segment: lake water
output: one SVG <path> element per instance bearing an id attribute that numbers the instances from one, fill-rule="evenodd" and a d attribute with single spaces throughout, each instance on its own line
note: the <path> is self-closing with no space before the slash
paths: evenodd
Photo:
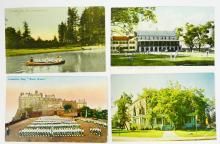
<path id="1" fill-rule="evenodd" d="M 50 73 L 71 72 L 101 72 L 105 71 L 105 49 L 95 49 L 91 50 L 87 50 L 74 52 L 73 51 L 65 52 L 50 53 L 40 54 L 29 55 L 19 56 L 7 57 L 6 61 L 7 65 L 7 73 Z M 65 64 L 61 65 L 45 66 L 27 66 L 26 67 L 25 62 L 29 60 L 31 56 L 38 59 L 53 58 L 57 58 L 55 57 L 60 56 L 65 60 Z"/>

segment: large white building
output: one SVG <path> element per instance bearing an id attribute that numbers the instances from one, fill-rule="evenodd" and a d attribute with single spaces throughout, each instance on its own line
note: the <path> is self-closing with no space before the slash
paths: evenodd
<path id="1" fill-rule="evenodd" d="M 112 53 L 117 52 L 157 52 L 162 51 L 169 52 L 173 52 L 181 50 L 181 47 L 180 42 L 176 36 L 176 35 L 175 31 L 136 31 L 134 35 L 136 36 L 112 36 L 111 41 L 111 51 Z"/>
<path id="2" fill-rule="evenodd" d="M 75 101 L 69 100 L 63 100 L 59 98 L 56 98 L 54 94 L 50 95 L 44 94 L 37 91 L 33 92 L 35 93 L 27 92 L 21 92 L 19 98 L 19 103 L 17 111 L 14 117 L 13 116 L 13 121 L 15 121 L 24 118 L 31 117 L 35 117 L 45 115 L 62 115 L 64 112 L 64 105 L 69 104 L 67 105 L 71 105 L 71 110 L 68 112 L 70 112 L 74 115 L 72 116 L 77 116 L 77 110 L 87 105 L 86 101 L 84 100 L 78 100 L 80 101 L 73 100 Z"/>
<path id="3" fill-rule="evenodd" d="M 137 39 L 138 43 L 137 48 L 138 46 L 138 52 L 145 52 L 149 51 L 152 52 L 167 51 L 165 52 L 173 51 L 177 51 L 181 50 L 181 48 L 179 40 L 177 39 L 175 31 L 138 31 L 136 32 L 135 32 Z"/>

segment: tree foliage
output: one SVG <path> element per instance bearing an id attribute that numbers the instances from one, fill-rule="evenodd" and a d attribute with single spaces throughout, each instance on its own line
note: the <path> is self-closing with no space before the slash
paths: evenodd
<path id="1" fill-rule="evenodd" d="M 132 98 L 133 96 L 126 93 L 123 93 L 119 99 L 115 101 L 115 105 L 117 106 L 117 111 L 113 119 L 117 120 L 117 122 L 116 122 L 118 126 L 118 127 L 123 128 L 127 128 L 127 127 L 126 123 L 130 121 L 130 116 L 127 110 L 128 110 L 128 108 L 132 102 Z"/>
<path id="2" fill-rule="evenodd" d="M 105 42 L 105 16 L 104 7 L 89 7 L 84 9 L 81 16 L 79 16 L 77 8 L 74 8 L 68 7 L 67 16 L 68 16 L 66 21 L 62 21 L 58 26 L 58 39 L 55 35 L 53 40 L 43 40 L 39 37 L 35 40 L 31 35 L 31 29 L 27 22 L 23 22 L 23 27 L 22 32 L 12 27 L 6 27 L 5 30 L 6 48 L 8 49 L 12 49 L 17 48 L 15 49 L 24 48 L 50 48 L 63 46 L 68 45 L 91 45 L 104 44 Z"/>
<path id="3" fill-rule="evenodd" d="M 84 10 L 80 19 L 80 30 L 79 28 L 80 36 L 80 41 L 82 45 L 88 45 L 99 44 L 103 44 L 105 41 L 105 12 L 104 7 L 89 7 Z"/>
<path id="4" fill-rule="evenodd" d="M 59 42 L 63 44 L 65 43 L 66 44 L 76 44 L 78 41 L 78 33 L 79 23 L 79 19 L 78 12 L 76 8 L 70 8 L 69 6 L 68 11 L 68 16 L 66 24 L 65 22 L 60 22 L 62 23 L 58 25 L 58 32 L 59 38 Z"/>
<path id="5" fill-rule="evenodd" d="M 137 24 L 142 21 L 149 21 L 156 22 L 156 16 L 154 13 L 155 8 L 153 7 L 140 7 L 134 8 L 131 7 L 127 8 L 112 8 L 111 11 L 111 20 L 112 32 L 119 33 L 123 33 L 121 34 L 126 35 L 132 34 L 134 33 L 134 29 Z"/>
<path id="6" fill-rule="evenodd" d="M 149 124 L 148 129 L 154 129 L 153 125 L 155 118 L 162 118 L 164 123 L 167 123 L 173 126 L 174 129 L 181 129 L 184 125 L 189 117 L 198 117 L 198 123 L 205 127 L 205 122 L 207 117 L 209 117 L 209 122 L 215 122 L 215 109 L 212 101 L 205 97 L 203 89 L 195 88 L 187 88 L 183 86 L 178 82 L 174 82 L 170 81 L 168 86 L 160 89 L 146 88 L 139 94 L 138 99 L 146 101 L 146 110 L 145 114 L 144 114 L 148 124 Z M 131 101 L 132 96 L 125 93 L 124 92 L 119 99 L 114 102 L 117 107 L 117 111 L 112 119 L 113 119 L 112 126 L 120 126 L 121 128 L 125 128 L 128 122 L 132 123 L 130 117 L 128 113 L 131 109 L 129 109 L 130 104 L 132 104 L 132 99 Z"/>
<path id="7" fill-rule="evenodd" d="M 63 107 L 65 111 L 69 111 L 72 107 L 72 105 L 70 104 L 65 104 Z"/>
<path id="8" fill-rule="evenodd" d="M 144 89 L 141 95 L 140 94 L 140 98 L 144 98 L 146 101 L 147 112 L 146 116 L 148 120 L 152 123 L 152 118 L 154 118 L 158 116 L 163 118 L 175 128 L 182 128 L 182 127 L 186 121 L 187 116 L 198 116 L 198 120 L 199 119 L 201 124 L 204 125 L 206 116 L 205 113 L 205 109 L 208 107 L 207 98 L 205 98 L 203 89 L 191 88 L 185 88 L 177 82 L 176 83 L 172 82 L 170 82 L 169 86 L 158 90 L 154 89 Z"/>
<path id="9" fill-rule="evenodd" d="M 79 116 L 92 118 L 103 119 L 107 120 L 108 116 L 108 111 L 105 109 L 101 110 L 93 109 L 89 108 L 91 107 L 86 106 L 82 107 L 79 111 L 78 110 Z"/>
<path id="10" fill-rule="evenodd" d="M 176 29 L 176 33 L 178 38 L 183 38 L 184 42 L 190 49 L 192 51 L 193 48 L 198 48 L 199 52 L 203 46 L 208 45 L 211 47 L 214 47 L 214 21 L 208 21 L 208 22 L 204 24 L 196 25 L 188 23 L 186 23 L 184 27 L 180 27 Z"/>

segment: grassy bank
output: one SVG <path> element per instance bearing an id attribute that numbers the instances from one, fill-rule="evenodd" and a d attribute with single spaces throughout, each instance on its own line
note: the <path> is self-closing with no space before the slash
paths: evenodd
<path id="1" fill-rule="evenodd" d="M 37 54 L 47 53 L 60 52 L 75 51 L 80 51 L 82 47 L 75 47 L 67 46 L 69 47 L 65 47 L 51 48 L 33 48 L 17 49 L 6 49 L 6 55 L 7 57 L 12 56 L 18 56 L 22 55 Z M 101 46 L 83 46 L 83 49 L 88 49 L 93 48 L 91 49 L 102 48 L 106 48 L 103 45 Z"/>
<path id="2" fill-rule="evenodd" d="M 203 137 L 212 136 L 216 136 L 216 131 L 214 130 L 199 130 L 197 131 L 193 130 L 195 131 L 189 130 L 177 130 L 173 132 L 178 136 L 183 137 Z"/>
<path id="3" fill-rule="evenodd" d="M 112 55 L 111 58 L 111 65 L 114 66 L 179 66 L 183 65 L 188 66 L 199 66 L 214 65 L 214 57 L 201 57 L 183 56 L 177 56 L 175 60 L 171 60 L 169 55 L 165 55 L 143 54 L 137 54 L 135 55 L 130 56 L 122 55 Z"/>
<path id="4" fill-rule="evenodd" d="M 139 137 L 158 138 L 163 136 L 163 131 L 155 130 L 137 130 L 133 131 L 123 130 L 114 130 L 113 128 L 112 132 L 112 136 L 116 136 L 127 137 Z"/>

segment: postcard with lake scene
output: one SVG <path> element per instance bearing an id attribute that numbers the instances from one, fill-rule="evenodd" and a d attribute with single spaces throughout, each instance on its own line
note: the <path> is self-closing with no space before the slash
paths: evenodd
<path id="1" fill-rule="evenodd" d="M 107 142 L 107 136 L 108 128 L 107 124 L 108 116 L 108 107 L 107 84 L 107 77 L 101 76 L 83 76 L 73 77 L 61 76 L 41 77 L 37 76 L 25 77 L 11 76 L 7 77 L 6 108 L 5 119 L 6 117 L 5 126 L 5 141 L 24 142 L 88 142 L 101 143 Z"/>
<path id="2" fill-rule="evenodd" d="M 105 61 L 105 11 L 104 7 L 97 7 L 66 7 L 54 8 L 50 7 L 40 8 L 9 8 L 5 9 L 5 33 L 6 63 L 7 68 L 6 69 L 7 73 L 52 73 L 75 72 L 102 72 L 106 70 Z"/>
<path id="3" fill-rule="evenodd" d="M 214 66 L 215 38 L 214 7 L 205 7 L 183 6 L 159 6 L 155 7 L 127 7 L 111 8 L 111 65 L 114 66 Z"/>

